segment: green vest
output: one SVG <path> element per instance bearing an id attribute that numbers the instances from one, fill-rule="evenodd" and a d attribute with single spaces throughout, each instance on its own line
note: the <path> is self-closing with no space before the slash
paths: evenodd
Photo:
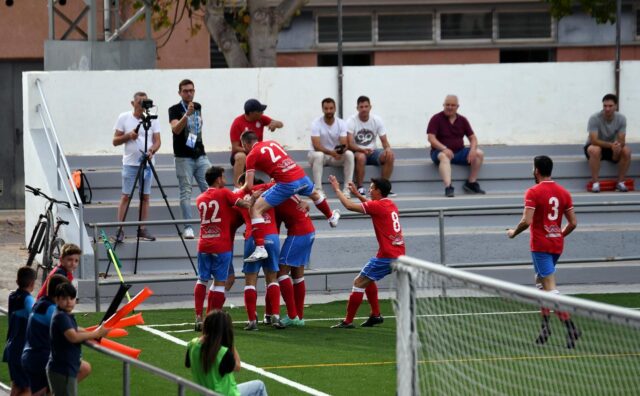
<path id="1" fill-rule="evenodd" d="M 219 372 L 219 367 L 222 360 L 228 349 L 227 347 L 221 346 L 218 352 L 214 363 L 208 373 L 204 373 L 201 363 L 201 351 L 202 345 L 199 338 L 194 338 L 187 345 L 191 367 L 191 371 L 194 382 L 199 384 L 218 393 L 228 396 L 240 396 L 235 379 L 234 374 L 231 373 L 221 376 Z"/>

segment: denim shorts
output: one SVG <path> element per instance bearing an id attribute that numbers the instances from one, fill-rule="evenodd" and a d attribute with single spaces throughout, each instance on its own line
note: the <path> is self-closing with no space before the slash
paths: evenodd
<path id="1" fill-rule="evenodd" d="M 378 166 L 381 165 L 380 158 L 384 150 L 380 149 L 374 149 L 374 151 L 370 154 L 366 156 L 366 165 L 374 165 Z"/>
<path id="2" fill-rule="evenodd" d="M 454 157 L 451 161 L 452 164 L 461 165 L 469 165 L 469 164 L 467 159 L 470 151 L 470 147 L 465 147 L 454 153 Z M 439 162 L 438 156 L 441 151 L 439 150 L 431 150 L 431 158 L 433 162 L 438 166 L 440 161 Z"/>
<path id="3" fill-rule="evenodd" d="M 132 191 L 133 186 L 136 178 L 139 167 L 130 165 L 124 165 L 122 171 L 122 194 L 129 195 Z M 152 180 L 151 175 L 151 167 L 146 167 L 143 172 L 144 176 L 144 189 L 143 194 L 148 195 L 150 194 Z M 140 181 L 138 181 L 137 188 L 140 192 Z"/>

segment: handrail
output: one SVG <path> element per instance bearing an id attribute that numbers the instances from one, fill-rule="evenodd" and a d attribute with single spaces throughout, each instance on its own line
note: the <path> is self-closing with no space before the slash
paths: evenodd
<path id="1" fill-rule="evenodd" d="M 84 345 L 94 350 L 123 362 L 123 395 L 130 395 L 130 366 L 132 365 L 149 372 L 155 375 L 166 379 L 178 385 L 178 395 L 184 395 L 185 387 L 200 394 L 210 396 L 217 396 L 221 395 L 184 378 L 149 364 L 119 353 L 103 347 L 93 342 L 85 341 Z M 0 314 L 8 315 L 8 311 L 5 307 L 0 307 Z"/>
<path id="2" fill-rule="evenodd" d="M 84 221 L 83 217 L 84 207 L 79 193 L 74 183 L 69 182 L 72 180 L 71 170 L 56 132 L 54 123 L 43 91 L 41 79 L 36 79 L 35 84 L 39 92 L 41 99 L 41 104 L 36 105 L 36 111 L 39 115 L 42 122 L 49 147 L 56 163 L 57 183 L 57 189 L 60 190 L 62 186 L 68 202 L 73 203 L 72 195 L 77 203 L 77 210 L 72 204 L 70 209 L 78 228 L 79 247 L 84 252 Z M 80 278 L 83 278 L 83 259 L 81 254 L 80 258 L 79 271 Z M 44 116 L 45 115 L 49 122 L 50 130 L 47 126 Z M 71 188 L 71 195 L 69 191 L 69 185 Z"/>

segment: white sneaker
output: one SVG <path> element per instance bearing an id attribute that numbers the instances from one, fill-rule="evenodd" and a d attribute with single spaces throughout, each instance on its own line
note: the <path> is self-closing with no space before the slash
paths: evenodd
<path id="1" fill-rule="evenodd" d="M 351 193 L 349 189 L 347 188 L 346 187 L 343 191 L 343 195 L 344 194 L 346 198 L 350 199 L 351 197 Z"/>
<path id="2" fill-rule="evenodd" d="M 336 210 L 333 210 L 332 215 L 328 220 L 329 223 L 332 228 L 333 228 L 337 227 L 340 216 L 341 218 L 340 212 L 338 209 L 334 209 Z"/>
<path id="3" fill-rule="evenodd" d="M 253 253 L 248 257 L 244 259 L 244 262 L 248 262 L 248 263 L 257 261 L 268 258 L 268 253 L 265 248 L 264 246 L 256 246 L 256 247 Z"/>
<path id="4" fill-rule="evenodd" d="M 366 192 L 364 188 L 365 187 L 359 187 L 358 189 L 358 193 L 362 195 L 365 195 L 366 193 Z"/>
<path id="5" fill-rule="evenodd" d="M 183 236 L 186 239 L 193 239 L 195 238 L 194 231 L 191 227 L 188 227 L 184 229 Z"/>
<path id="6" fill-rule="evenodd" d="M 592 185 L 592 192 L 595 193 L 599 193 L 600 191 L 600 183 L 598 182 L 594 182 Z"/>
<path id="7" fill-rule="evenodd" d="M 616 185 L 615 190 L 619 192 L 628 192 L 628 188 L 626 186 L 624 182 L 618 182 Z"/>

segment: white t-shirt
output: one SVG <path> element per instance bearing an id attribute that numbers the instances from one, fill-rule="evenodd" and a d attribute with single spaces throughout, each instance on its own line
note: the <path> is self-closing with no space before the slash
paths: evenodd
<path id="1" fill-rule="evenodd" d="M 129 140 L 124 143 L 123 165 L 139 166 L 141 160 L 142 154 L 140 150 L 145 151 L 145 131 L 142 124 L 138 130 L 138 137 L 135 141 Z M 141 120 L 135 117 L 131 111 L 120 114 L 113 129 L 125 132 L 125 134 L 133 130 L 137 127 Z M 147 141 L 147 151 L 153 144 L 153 134 L 160 134 L 160 129 L 158 119 L 151 120 L 151 126 L 149 130 L 149 135 Z M 152 158 L 152 163 L 155 163 L 154 158 Z"/>
<path id="2" fill-rule="evenodd" d="M 328 125 L 324 120 L 324 116 L 321 116 L 313 121 L 311 125 L 311 137 L 320 137 L 320 142 L 323 147 L 327 149 L 332 150 L 338 145 L 340 144 L 340 137 L 347 137 L 347 127 L 345 122 L 341 119 L 337 117 L 334 117 L 334 121 L 332 125 Z M 312 143 L 311 147 L 311 151 L 315 151 Z"/>
<path id="3" fill-rule="evenodd" d="M 381 118 L 373 114 L 369 113 L 369 119 L 365 122 L 361 121 L 357 113 L 356 113 L 347 120 L 347 130 L 349 134 L 353 134 L 354 141 L 359 147 L 370 149 L 376 149 L 376 136 L 385 136 L 386 134 L 385 128 Z"/>

